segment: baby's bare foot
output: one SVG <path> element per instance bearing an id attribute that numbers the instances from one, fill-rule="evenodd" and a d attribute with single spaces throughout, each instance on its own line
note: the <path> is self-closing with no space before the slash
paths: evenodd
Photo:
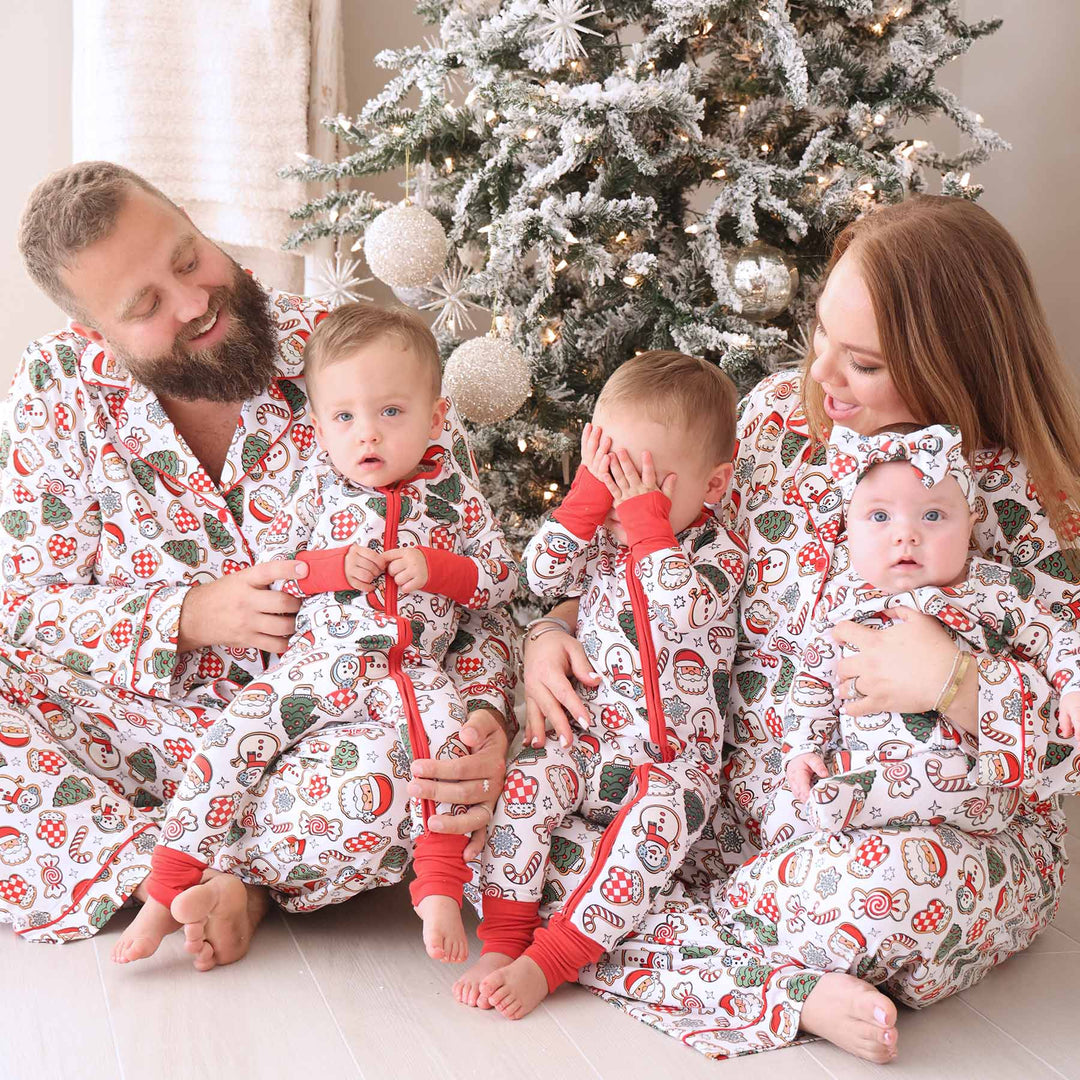
<path id="1" fill-rule="evenodd" d="M 459 905 L 448 896 L 430 895 L 421 899 L 414 909 L 423 922 L 423 938 L 427 953 L 431 958 L 450 963 L 461 963 L 468 957 L 468 946 Z"/>
<path id="2" fill-rule="evenodd" d="M 194 957 L 193 963 L 196 970 L 205 971 L 217 966 L 234 963 L 246 955 L 256 928 L 267 910 L 268 898 L 266 888 L 246 885 L 236 876 L 208 869 L 203 875 L 201 883 L 186 890 L 173 901 L 170 913 L 184 928 L 186 950 Z"/>
<path id="3" fill-rule="evenodd" d="M 507 966 L 496 971 L 483 980 L 481 991 L 489 1000 L 492 1007 L 496 1008 L 505 1018 L 513 1020 L 521 1019 L 536 1008 L 548 994 L 547 978 L 537 964 L 530 958 L 523 955 Z"/>
<path id="4" fill-rule="evenodd" d="M 489 1010 L 492 1006 L 487 996 L 482 992 L 481 985 L 488 976 L 512 963 L 513 957 L 499 952 L 489 952 L 482 955 L 476 964 L 469 968 L 453 985 L 453 992 L 457 1001 L 468 1006 Z"/>
<path id="5" fill-rule="evenodd" d="M 800 1028 L 825 1039 L 854 1055 L 876 1063 L 885 1063 L 895 1059 L 897 1052 L 896 1007 L 892 1001 L 869 984 L 847 974 L 833 972 L 822 976 L 804 1003 L 800 1020 Z"/>
<path id="6" fill-rule="evenodd" d="M 148 957 L 154 954 L 165 936 L 179 929 L 179 924 L 171 915 L 169 909 L 149 896 L 145 896 L 143 906 L 134 919 L 124 931 L 111 953 L 111 958 L 114 962 L 122 964 Z"/>

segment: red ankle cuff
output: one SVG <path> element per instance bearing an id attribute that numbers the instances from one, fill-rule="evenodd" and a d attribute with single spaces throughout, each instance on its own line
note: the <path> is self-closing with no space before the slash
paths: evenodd
<path id="1" fill-rule="evenodd" d="M 496 952 L 515 958 L 523 954 L 529 946 L 540 923 L 539 911 L 540 901 L 531 902 L 510 900 L 502 897 L 484 895 L 482 899 L 483 918 L 477 930 L 477 935 L 483 944 L 481 955 L 492 952 Z"/>
<path id="2" fill-rule="evenodd" d="M 187 854 L 158 844 L 154 849 L 151 860 L 151 873 L 145 882 L 148 895 L 168 908 L 177 895 L 200 882 L 203 872 L 208 868 L 208 864 Z"/>
<path id="3" fill-rule="evenodd" d="M 414 846 L 414 865 L 415 879 L 410 886 L 410 896 L 414 907 L 425 897 L 432 895 L 447 896 L 461 905 L 464 885 L 473 875 L 464 862 L 463 853 L 468 841 L 466 836 L 426 833 L 418 838 Z"/>
<path id="4" fill-rule="evenodd" d="M 557 913 L 549 922 L 547 927 L 537 929 L 532 943 L 523 953 L 539 966 L 547 979 L 549 993 L 565 982 L 577 981 L 581 968 L 601 957 L 605 950 L 601 945 L 587 937 L 562 915 Z"/>

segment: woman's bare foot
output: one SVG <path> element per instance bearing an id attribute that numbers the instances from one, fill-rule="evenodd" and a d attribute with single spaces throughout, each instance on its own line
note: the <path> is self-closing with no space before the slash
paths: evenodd
<path id="1" fill-rule="evenodd" d="M 414 909 L 423 922 L 423 938 L 427 953 L 431 958 L 450 963 L 461 963 L 468 957 L 468 945 L 459 904 L 448 896 L 430 895 L 420 900 Z"/>
<path id="2" fill-rule="evenodd" d="M 875 1063 L 885 1063 L 895 1059 L 897 1052 L 896 1006 L 892 1001 L 869 984 L 847 974 L 833 972 L 822 976 L 804 1003 L 800 1020 L 800 1029 L 819 1036 L 850 1053 Z"/>
<path id="3" fill-rule="evenodd" d="M 143 906 L 134 919 L 124 931 L 112 951 L 111 958 L 116 963 L 124 964 L 153 955 L 165 936 L 177 930 L 180 924 L 172 917 L 168 908 L 142 891 Z"/>
<path id="4" fill-rule="evenodd" d="M 536 1008 L 548 994 L 547 978 L 537 964 L 524 954 L 507 966 L 496 971 L 483 980 L 481 991 L 489 1000 L 492 1007 L 496 1008 L 505 1018 L 514 1020 L 523 1018 Z"/>
<path id="5" fill-rule="evenodd" d="M 468 1006 L 489 1010 L 492 1006 L 487 996 L 481 989 L 481 985 L 488 976 L 512 963 L 514 957 L 494 951 L 486 953 L 454 983 L 453 992 L 457 1001 Z"/>
<path id="6" fill-rule="evenodd" d="M 194 967 L 201 972 L 217 966 L 234 963 L 244 957 L 249 950 L 252 938 L 268 907 L 268 896 L 265 888 L 246 885 L 236 876 L 213 870 L 203 872 L 201 883 L 188 889 L 175 898 L 171 907 L 171 915 L 184 926 L 185 948 L 194 958 Z"/>

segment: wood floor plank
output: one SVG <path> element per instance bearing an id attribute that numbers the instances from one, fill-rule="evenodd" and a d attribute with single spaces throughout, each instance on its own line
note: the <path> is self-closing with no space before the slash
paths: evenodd
<path id="1" fill-rule="evenodd" d="M 450 990 L 462 967 L 435 963 L 424 953 L 419 923 L 410 907 L 407 889 L 399 887 L 363 895 L 344 905 L 289 921 L 297 943 L 368 1080 L 474 1077 L 509 1076 L 522 1080 L 569 1076 L 594 1079 L 598 1074 L 549 1015 L 539 1010 L 520 1022 L 504 1021 L 496 1012 L 465 1008 L 453 1000 Z M 479 945 L 473 933 L 470 942 L 471 955 L 479 956 Z"/>
<path id="2" fill-rule="evenodd" d="M 106 1011 L 101 1005 L 102 986 L 92 941 L 80 941 L 59 946 L 26 943 L 4 926 L 0 928 L 0 969 L 3 973 L 3 1006 L 0 1010 L 0 1078 L 60 1077 L 116 1077 L 119 1070 L 118 1053 Z"/>
<path id="3" fill-rule="evenodd" d="M 269 913 L 248 956 L 241 963 L 199 974 L 192 967 L 179 934 L 168 936 L 154 957 L 126 966 L 115 965 L 107 958 L 116 938 L 129 918 L 122 912 L 95 940 L 125 1077 L 185 1080 L 198 1076 L 226 1076 L 235 1079 L 274 1076 L 283 1065 L 302 1067 L 309 1075 L 357 1078 L 362 1075 L 292 940 L 279 911 Z"/>

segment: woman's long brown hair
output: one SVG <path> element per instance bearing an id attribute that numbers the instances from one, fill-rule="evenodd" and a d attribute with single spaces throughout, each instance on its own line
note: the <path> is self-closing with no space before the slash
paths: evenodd
<path id="1" fill-rule="evenodd" d="M 969 461 L 977 450 L 1010 448 L 1022 460 L 1062 548 L 1075 547 L 1080 530 L 1080 412 L 1075 382 L 1065 367 L 1048 326 L 1026 260 L 1009 232 L 988 212 L 965 199 L 921 195 L 876 210 L 845 228 L 834 244 L 829 269 L 849 250 L 857 260 L 873 304 L 883 356 L 896 389 L 920 424 L 949 423 L 960 428 Z M 822 388 L 809 375 L 813 349 L 804 361 L 803 400 L 812 434 L 826 440 L 832 425 L 824 411 Z M 1070 550 L 1069 562 L 1080 561 Z"/>

